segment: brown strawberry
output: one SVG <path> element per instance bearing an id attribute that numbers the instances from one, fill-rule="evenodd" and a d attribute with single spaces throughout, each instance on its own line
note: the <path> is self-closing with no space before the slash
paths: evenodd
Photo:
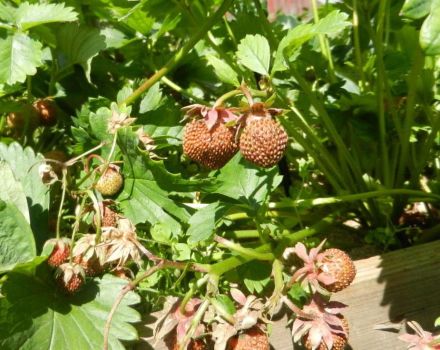
<path id="1" fill-rule="evenodd" d="M 217 169 L 223 167 L 234 155 L 238 149 L 235 139 L 234 129 L 226 126 L 221 122 L 217 122 L 210 130 L 204 120 L 193 120 L 186 125 L 183 141 L 183 148 L 184 152 L 188 157 L 209 169 Z"/>
<path id="2" fill-rule="evenodd" d="M 16 135 L 20 134 L 23 132 L 31 132 L 38 128 L 39 120 L 36 109 L 31 105 L 24 105 L 18 110 L 14 112 L 9 113 L 6 119 L 7 124 L 9 128 L 13 130 Z"/>
<path id="3" fill-rule="evenodd" d="M 252 328 L 242 331 L 239 335 L 235 336 L 229 340 L 227 350 L 269 350 L 270 348 L 269 340 L 267 334 L 257 326 L 252 327 Z"/>
<path id="4" fill-rule="evenodd" d="M 47 263 L 52 267 L 58 267 L 66 261 L 70 254 L 70 240 L 66 238 L 61 238 L 59 239 L 52 239 L 48 240 L 45 244 L 46 248 L 52 244 L 53 248 L 48 258 Z"/>
<path id="5" fill-rule="evenodd" d="M 82 267 L 75 263 L 64 263 L 58 267 L 55 273 L 56 280 L 61 290 L 67 294 L 74 294 L 81 288 L 85 281 L 85 273 Z"/>
<path id="6" fill-rule="evenodd" d="M 319 269 L 333 277 L 334 282 L 323 286 L 325 289 L 331 292 L 336 292 L 340 291 L 344 289 L 350 285 L 354 279 L 356 274 L 356 269 L 354 264 L 352 260 L 346 253 L 338 249 L 332 248 L 326 250 L 319 254 L 318 258 L 320 262 L 319 263 Z"/>
<path id="7" fill-rule="evenodd" d="M 101 275 L 103 273 L 104 269 L 99 260 L 96 256 L 93 256 L 87 260 L 84 256 L 78 255 L 74 257 L 74 262 L 82 267 L 86 275 L 86 276 L 93 277 Z"/>
<path id="8" fill-rule="evenodd" d="M 57 120 L 57 115 L 55 106 L 53 101 L 48 99 L 40 99 L 36 101 L 35 101 L 33 105 L 37 112 L 39 117 L 40 124 L 44 126 L 52 126 L 56 124 Z"/>
<path id="9" fill-rule="evenodd" d="M 112 210 L 110 207 L 111 202 L 105 201 L 99 203 L 99 207 L 101 216 L 101 227 L 116 227 L 118 222 L 119 216 L 119 214 Z M 94 217 L 94 223 L 96 227 L 97 223 L 96 213 Z"/>
<path id="10" fill-rule="evenodd" d="M 287 145 L 288 138 L 287 134 L 281 125 L 269 116 L 262 117 L 250 115 L 247 120 L 246 124 L 240 137 L 239 147 L 241 153 L 245 159 L 259 166 L 267 168 L 276 165 L 282 157 Z"/>
<path id="11" fill-rule="evenodd" d="M 122 187 L 123 183 L 123 178 L 120 173 L 119 169 L 116 165 L 110 164 L 103 172 L 95 187 L 103 196 L 112 196 L 118 193 Z"/>
<path id="12" fill-rule="evenodd" d="M 304 266 L 297 268 L 291 279 L 291 283 L 300 281 L 303 286 L 309 285 L 314 291 L 318 291 L 323 294 L 327 292 L 337 292 L 347 287 L 353 280 L 356 274 L 356 269 L 354 264 L 350 257 L 344 252 L 338 249 L 330 249 L 320 252 L 325 242 L 324 240 L 318 247 L 311 249 L 308 253 L 304 244 L 300 242 L 296 244 L 294 248 L 287 248 L 283 255 L 286 259 L 293 252 L 297 257 L 303 261 Z"/>

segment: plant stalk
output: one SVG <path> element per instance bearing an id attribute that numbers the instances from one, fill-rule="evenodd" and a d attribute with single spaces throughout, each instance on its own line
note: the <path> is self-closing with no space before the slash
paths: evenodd
<path id="1" fill-rule="evenodd" d="M 174 68 L 206 34 L 223 15 L 232 4 L 234 0 L 224 0 L 220 6 L 212 16 L 208 18 L 200 28 L 178 52 L 161 68 L 145 81 L 130 95 L 120 104 L 130 105 L 148 89 Z"/>

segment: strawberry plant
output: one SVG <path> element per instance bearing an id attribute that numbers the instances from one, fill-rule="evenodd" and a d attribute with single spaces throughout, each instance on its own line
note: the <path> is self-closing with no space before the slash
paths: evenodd
<path id="1" fill-rule="evenodd" d="M 116 1 L 112 0 L 70 1 L 6 0 L 0 6 L 0 172 L 4 184 L 0 190 L 0 349 L 130 349 L 145 341 L 145 326 L 154 329 L 150 343 L 161 341 L 170 349 L 268 349 L 273 318 L 285 309 L 290 315 L 293 339 L 308 349 L 343 349 L 349 341 L 349 324 L 342 312 L 347 306 L 332 299 L 353 282 L 356 272 L 352 256 L 368 247 L 380 252 L 438 238 L 439 108 L 439 26 L 436 19 L 440 9 L 439 0 L 361 1 L 274 0 Z M 437 340 L 413 322 L 409 325 L 418 333 L 401 338 L 416 349 Z"/>

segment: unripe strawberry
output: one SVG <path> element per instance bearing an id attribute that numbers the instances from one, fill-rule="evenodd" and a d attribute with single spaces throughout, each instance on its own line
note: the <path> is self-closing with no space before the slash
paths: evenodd
<path id="1" fill-rule="evenodd" d="M 45 249 L 50 249 L 50 246 L 53 246 L 52 250 L 47 261 L 48 265 L 52 267 L 58 267 L 66 261 L 70 254 L 70 240 L 66 238 L 61 238 L 59 239 L 52 239 L 48 240 L 45 244 Z"/>
<path id="2" fill-rule="evenodd" d="M 104 196 L 112 196 L 118 193 L 122 187 L 123 183 L 123 178 L 119 171 L 119 167 L 118 167 L 110 163 L 103 173 L 102 173 L 100 178 L 96 184 L 95 188 Z"/>
<path id="3" fill-rule="evenodd" d="M 186 125 L 183 141 L 183 148 L 184 152 L 188 157 L 209 169 L 218 169 L 225 165 L 234 155 L 238 149 L 235 139 L 234 129 L 227 127 L 223 122 L 217 122 L 210 130 L 204 120 L 193 120 Z"/>
<path id="4" fill-rule="evenodd" d="M 354 279 L 356 274 L 356 269 L 354 264 L 351 258 L 343 251 L 335 248 L 331 248 L 326 250 L 319 255 L 320 260 L 319 265 L 319 269 L 324 272 L 332 276 L 335 282 L 327 285 L 323 285 L 324 288 L 331 292 L 336 292 L 340 291 L 344 289 L 350 285 Z"/>
<path id="5" fill-rule="evenodd" d="M 282 157 L 287 145 L 288 138 L 287 134 L 281 125 L 270 117 L 258 117 L 250 115 L 241 135 L 239 145 L 241 153 L 245 159 L 259 166 L 267 168 L 276 165 Z"/>
<path id="6" fill-rule="evenodd" d="M 268 337 L 266 333 L 256 326 L 244 331 L 240 334 L 234 337 L 229 340 L 227 350 L 269 350 L 270 346 Z"/>
<path id="7" fill-rule="evenodd" d="M 85 273 L 82 267 L 75 263 L 64 263 L 58 267 L 55 273 L 56 280 L 61 290 L 67 294 L 74 294 L 81 288 L 85 281 Z"/>
<path id="8" fill-rule="evenodd" d="M 57 120 L 56 109 L 53 101 L 48 99 L 40 99 L 36 101 L 35 101 L 33 105 L 37 112 L 39 117 L 40 124 L 44 126 L 52 126 L 56 124 Z"/>

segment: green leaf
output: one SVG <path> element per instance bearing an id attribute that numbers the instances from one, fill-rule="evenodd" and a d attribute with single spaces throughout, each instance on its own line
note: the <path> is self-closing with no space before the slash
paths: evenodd
<path id="1" fill-rule="evenodd" d="M 435 327 L 436 327 L 440 326 L 440 317 L 435 320 L 435 325 L 434 323 Z"/>
<path id="2" fill-rule="evenodd" d="M 236 309 L 234 303 L 229 296 L 223 294 L 219 294 L 215 297 L 216 298 L 211 300 L 212 304 L 216 307 L 216 309 L 220 311 L 221 314 L 225 314 L 231 316 L 235 314 L 236 313 Z"/>
<path id="3" fill-rule="evenodd" d="M 413 19 L 419 19 L 424 17 L 429 14 L 431 6 L 432 0 L 406 0 L 402 7 L 400 14 L 403 16 Z"/>
<path id="4" fill-rule="evenodd" d="M 124 33 L 114 28 L 108 27 L 107 28 L 101 29 L 100 33 L 105 37 L 105 40 L 106 48 L 120 48 L 130 43 L 130 40 L 126 37 Z"/>
<path id="5" fill-rule="evenodd" d="M 89 118 L 91 131 L 96 138 L 101 141 L 108 140 L 112 140 L 112 135 L 108 131 L 108 122 L 112 115 L 112 113 L 110 109 L 106 107 L 101 107 L 95 113 L 91 112 Z"/>
<path id="6" fill-rule="evenodd" d="M 429 16 L 425 20 L 420 31 L 420 44 L 426 55 L 433 56 L 440 54 L 440 21 L 438 20 L 440 17 L 440 0 L 433 0 Z"/>
<path id="7" fill-rule="evenodd" d="M 65 7 L 64 3 L 58 4 L 30 4 L 27 2 L 23 2 L 18 8 L 15 13 L 15 23 L 20 29 L 25 30 L 42 24 L 58 22 L 71 22 L 77 20 L 77 14 L 72 7 Z"/>
<path id="8" fill-rule="evenodd" d="M 36 249 L 33 234 L 26 219 L 17 207 L 12 203 L 0 200 L 0 273 L 4 272 L 14 267 L 15 264 L 28 261 L 34 258 L 36 254 Z"/>
<path id="9" fill-rule="evenodd" d="M 230 84 L 234 86 L 238 86 L 240 85 L 237 74 L 227 63 L 220 59 L 212 55 L 207 55 L 206 58 L 211 66 L 213 66 L 215 73 L 220 80 L 225 83 Z"/>
<path id="10" fill-rule="evenodd" d="M 4 20 L 4 21 L 9 23 L 13 23 L 14 21 L 15 16 L 16 8 L 9 6 L 6 4 L 0 3 L 0 19 Z"/>
<path id="11" fill-rule="evenodd" d="M 205 240 L 209 239 L 212 235 L 215 229 L 217 221 L 222 217 L 226 209 L 223 205 L 218 202 L 214 202 L 200 209 L 193 215 L 191 217 L 188 222 L 190 226 L 187 231 L 188 243 L 196 243 Z"/>
<path id="12" fill-rule="evenodd" d="M 270 283 L 271 270 L 271 266 L 266 263 L 258 261 L 254 261 L 254 262 L 246 264 L 239 268 L 239 274 L 243 281 L 246 287 L 251 294 L 255 293 L 261 293 L 266 286 Z"/>
<path id="13" fill-rule="evenodd" d="M 59 291 L 54 283 L 53 274 L 45 262 L 41 263 L 41 257 L 34 262 L 18 266 L 8 274 L 8 280 L 3 284 L 2 293 L 6 296 L 0 300 L 0 348 L 7 350 L 19 349 L 26 350 L 60 349 L 67 350 L 90 349 L 101 349 L 103 342 L 103 332 L 106 320 L 116 296 L 127 283 L 127 281 L 108 275 L 88 282 L 79 293 L 72 296 L 68 296 Z M 125 348 L 118 339 L 132 341 L 137 339 L 137 332 L 130 323 L 141 321 L 139 314 L 129 306 L 139 303 L 140 299 L 134 292 L 129 292 L 123 299 L 114 316 L 110 330 L 109 349 L 123 350 Z"/>
<path id="14" fill-rule="evenodd" d="M 25 218 L 28 223 L 30 223 L 29 211 L 25 194 L 21 183 L 15 179 L 15 177 L 10 165 L 3 161 L 0 161 L 0 178 L 3 179 L 3 186 L 0 192 L 0 198 L 1 200 L 13 203 L 20 211 Z"/>
<path id="15" fill-rule="evenodd" d="M 269 75 L 270 59 L 270 47 L 268 42 L 266 38 L 258 34 L 254 35 L 248 35 L 240 41 L 238 46 L 237 57 L 239 62 L 251 70 L 260 74 L 265 75 Z"/>
<path id="16" fill-rule="evenodd" d="M 133 89 L 130 87 L 125 86 L 118 92 L 117 97 L 117 102 L 118 104 L 122 104 L 122 103 L 127 97 L 133 93 Z"/>
<path id="17" fill-rule="evenodd" d="M 26 196 L 28 208 L 30 215 L 31 225 L 37 243 L 37 247 L 41 247 L 45 241 L 49 238 L 50 233 L 47 228 L 48 224 L 49 194 L 49 188 L 42 182 L 38 172 L 38 166 L 44 158 L 40 155 L 36 155 L 32 149 L 28 147 L 23 149 L 20 144 L 14 142 L 8 146 L 4 144 L 0 144 L 0 160 L 4 160 L 10 167 L 16 180 L 20 183 Z"/>
<path id="18" fill-rule="evenodd" d="M 289 59 L 294 59 L 298 53 L 299 50 L 303 44 L 316 36 L 321 34 L 330 37 L 334 37 L 342 30 L 351 25 L 348 20 L 348 15 L 337 10 L 331 12 L 325 17 L 315 24 L 301 24 L 290 30 L 281 41 L 277 49 L 272 70 L 272 74 L 278 71 L 282 71 L 287 69 L 287 66 L 284 61 L 284 54 L 291 58 Z"/>
<path id="19" fill-rule="evenodd" d="M 173 251 L 173 260 L 180 261 L 186 261 L 190 260 L 191 256 L 191 248 L 185 243 L 176 243 L 172 245 Z"/>
<path id="20" fill-rule="evenodd" d="M 92 59 L 102 50 L 106 48 L 105 37 L 101 35 L 99 30 L 95 28 L 91 28 L 84 26 L 79 26 L 76 24 L 68 24 L 62 26 L 57 33 L 57 55 L 60 69 L 66 69 L 75 64 L 80 64 L 83 68 L 89 83 L 90 81 L 90 68 Z"/>
<path id="21" fill-rule="evenodd" d="M 135 224 L 147 221 L 153 225 L 162 222 L 166 222 L 170 227 L 173 233 L 177 235 L 182 231 L 179 223 L 176 218 L 184 222 L 188 221 L 189 216 L 188 212 L 183 208 L 177 205 L 173 200 L 169 198 L 169 191 L 160 188 L 153 173 L 148 164 L 155 164 L 137 149 L 138 141 L 136 136 L 129 128 L 125 128 L 118 133 L 118 144 L 124 156 L 124 165 L 123 169 L 124 177 L 124 187 L 118 198 L 123 213 Z M 166 178 L 161 180 L 167 182 Z"/>
<path id="22" fill-rule="evenodd" d="M 153 240 L 157 242 L 170 244 L 172 241 L 172 236 L 173 234 L 171 228 L 165 223 L 157 223 L 150 228 L 150 233 Z"/>
<path id="23" fill-rule="evenodd" d="M 182 119 L 182 114 L 180 110 L 176 108 L 175 103 L 164 97 L 162 104 L 159 108 L 151 111 L 144 117 L 139 118 L 143 126 L 144 131 L 152 138 L 166 138 L 167 144 L 177 145 L 181 145 L 181 137 L 183 126 L 178 122 Z"/>
<path id="24" fill-rule="evenodd" d="M 139 111 L 140 113 L 144 113 L 157 109 L 161 105 L 162 99 L 162 93 L 160 89 L 160 84 L 156 83 L 149 89 L 143 98 L 140 103 Z"/>
<path id="25" fill-rule="evenodd" d="M 274 167 L 270 169 L 262 169 L 247 162 L 238 154 L 221 169 L 217 179 L 221 184 L 216 193 L 229 197 L 248 205 L 251 209 L 256 210 L 266 199 L 269 193 L 275 189 L 280 183 L 282 178 L 278 173 L 278 168 Z"/>
<path id="26" fill-rule="evenodd" d="M 23 33 L 17 32 L 12 35 L 8 36 L 4 39 L 0 39 L 0 83 L 6 83 L 11 85 L 17 82 L 23 83 L 26 79 L 27 75 L 35 75 L 37 71 L 37 68 L 43 64 L 42 57 L 42 44 L 32 39 Z"/>

